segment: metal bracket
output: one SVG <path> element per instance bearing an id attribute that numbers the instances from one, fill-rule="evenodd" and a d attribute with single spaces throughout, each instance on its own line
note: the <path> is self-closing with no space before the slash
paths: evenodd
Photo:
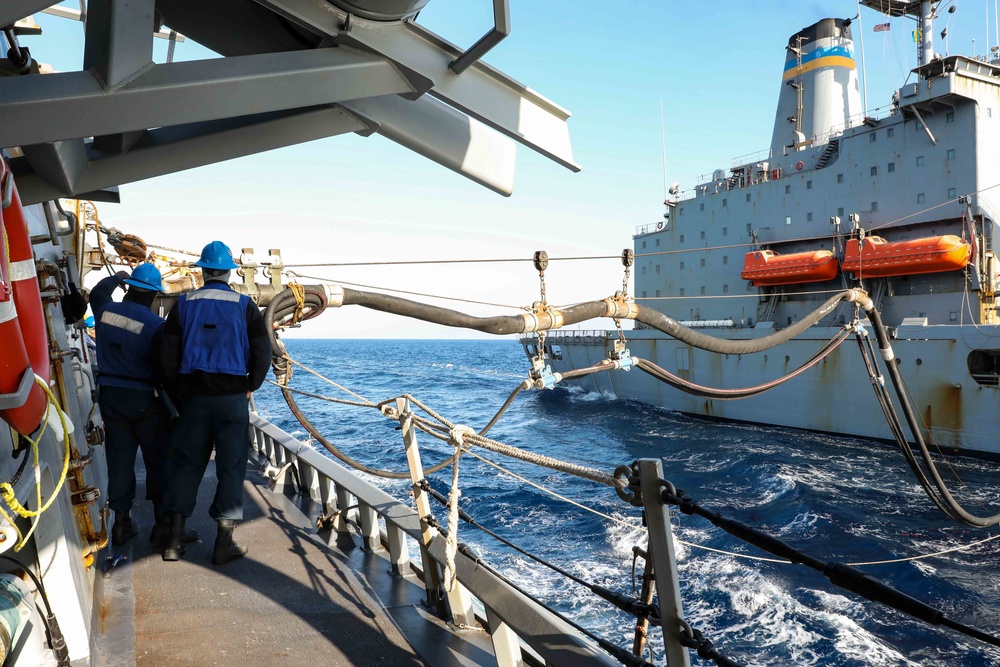
<path id="1" fill-rule="evenodd" d="M 449 64 L 449 68 L 456 74 L 460 74 L 482 58 L 488 52 L 510 34 L 511 30 L 509 4 L 509 0 L 494 0 L 494 27 L 463 54 Z"/>

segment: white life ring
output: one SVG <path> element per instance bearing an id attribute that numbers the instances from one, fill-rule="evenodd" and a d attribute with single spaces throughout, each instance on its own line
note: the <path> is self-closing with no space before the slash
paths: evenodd
<path id="1" fill-rule="evenodd" d="M 796 170 L 801 170 L 805 167 L 804 162 L 800 161 L 797 161 L 795 165 Z"/>

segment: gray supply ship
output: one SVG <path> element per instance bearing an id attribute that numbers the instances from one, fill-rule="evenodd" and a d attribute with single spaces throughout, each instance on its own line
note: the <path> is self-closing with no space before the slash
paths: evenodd
<path id="1" fill-rule="evenodd" d="M 787 44 L 770 149 L 715 172 L 689 191 L 672 186 L 662 221 L 635 230 L 635 301 L 714 336 L 739 340 L 758 338 L 790 327 L 841 288 L 859 286 L 869 292 L 890 331 L 897 360 L 927 439 L 952 452 L 1000 458 L 1000 332 L 996 296 L 1000 270 L 994 246 L 999 212 L 992 194 L 1000 184 L 1000 169 L 995 158 L 1000 144 L 1000 60 L 938 55 L 934 50 L 936 2 L 860 2 L 886 16 L 915 18 L 921 35 L 917 66 L 880 114 L 864 113 L 850 20 L 825 19 L 793 35 Z M 703 398 L 667 386 L 641 373 L 596 374 L 574 380 L 579 386 L 703 417 L 777 425 L 891 440 L 883 414 L 860 388 L 870 381 L 854 347 L 842 347 L 796 379 L 759 396 L 738 402 Z M 731 388 L 759 385 L 796 369 L 853 316 L 853 306 L 843 304 L 795 339 L 765 353 L 721 356 L 694 348 L 646 327 L 627 332 L 630 354 L 652 361 L 696 385 Z M 553 372 L 588 366 L 607 358 L 619 336 L 618 331 L 564 330 L 550 333 L 546 343 Z M 530 357 L 535 354 L 537 340 L 524 339 Z"/>
<path id="2" fill-rule="evenodd" d="M 675 564 L 668 503 L 710 514 L 665 481 L 659 459 L 645 459 L 608 473 L 518 450 L 484 436 L 512 399 L 480 433 L 446 422 L 407 395 L 373 408 L 399 425 L 412 484 L 411 506 L 252 413 L 248 452 L 260 469 L 246 476 L 248 521 L 240 528 L 254 555 L 223 571 L 207 567 L 212 521 L 191 521 L 203 536 L 169 574 L 144 533 L 119 548 L 108 545 L 107 473 L 93 349 L 88 343 L 78 291 L 88 270 L 111 265 L 102 235 L 122 260 L 133 265 L 152 257 L 142 240 L 102 226 L 93 202 L 117 201 L 122 184 L 338 134 L 382 135 L 499 193 L 510 194 L 517 142 L 574 171 L 565 110 L 480 60 L 510 29 L 507 1 L 495 0 L 495 26 L 469 49 L 459 49 L 415 22 L 427 0 L 93 0 L 79 11 L 44 0 L 5 0 L 0 7 L 6 57 L 0 61 L 0 186 L 4 243 L 0 277 L 0 657 L 6 665 L 317 664 L 645 666 L 649 639 L 658 624 L 668 665 L 686 667 L 694 654 L 720 665 L 735 665 L 684 619 Z M 869 278 L 890 321 L 908 376 L 935 439 L 963 449 L 990 452 L 987 431 L 997 418 L 995 353 L 989 345 L 993 283 L 992 219 L 974 196 L 992 167 L 968 128 L 986 133 L 995 93 L 992 65 L 964 58 L 926 59 L 919 84 L 901 91 L 899 108 L 884 120 L 838 127 L 857 107 L 847 25 L 828 20 L 795 37 L 795 59 L 783 103 L 797 118 L 777 130 L 774 157 L 724 172 L 689 199 L 676 198 L 665 226 L 637 234 L 639 297 L 657 305 L 655 290 L 713 294 L 732 284 L 708 259 L 737 267 L 743 259 L 706 249 L 717 241 L 754 238 L 754 253 L 796 254 L 851 243 L 850 229 L 822 233 L 805 220 L 825 210 L 805 194 L 862 189 L 857 165 L 919 146 L 929 182 L 961 194 L 952 201 L 928 186 L 919 205 L 900 189 L 861 218 L 858 233 L 884 227 L 885 243 L 954 235 L 968 252 L 961 270 L 897 278 Z M 596 586 L 591 590 L 635 620 L 631 652 L 542 605 L 457 540 L 457 480 L 446 521 L 434 518 L 416 434 L 446 441 L 452 453 L 428 471 L 455 464 L 468 443 L 603 485 L 642 515 L 648 542 L 633 553 L 646 564 L 634 595 Z M 595 302 L 556 316 L 545 309 L 512 317 L 474 318 L 402 299 L 330 285 L 285 287 L 279 251 L 257 258 L 246 248 L 239 258 L 242 283 L 232 285 L 266 310 L 277 382 L 292 411 L 316 441 L 330 447 L 294 404 L 289 361 L 276 333 L 333 307 L 356 305 L 497 333 L 527 333 L 631 309 L 624 299 Z M 869 378 L 832 356 L 821 382 L 780 394 L 785 409 L 769 420 L 756 402 L 745 413 L 721 414 L 717 403 L 705 403 L 719 416 L 880 435 L 873 419 L 855 413 L 851 387 Z M 785 282 L 754 295 L 754 312 L 736 314 L 720 302 L 697 298 L 684 318 L 698 326 L 733 319 L 719 335 L 755 337 L 813 308 L 813 292 L 841 291 L 856 303 L 871 303 L 843 272 L 810 290 Z M 797 341 L 760 358 L 719 358 L 710 378 L 701 354 L 644 330 L 630 333 L 632 347 L 699 379 L 765 377 L 816 345 Z M 29 16 L 42 11 L 87 22 L 81 71 L 50 73 L 24 45 L 38 29 Z M 893 601 L 921 619 L 1000 645 L 920 601 L 883 586 L 844 563 L 820 566 L 864 598 Z M 152 39 L 197 40 L 223 57 L 202 61 L 153 63 Z M 562 362 L 580 364 L 605 355 L 603 334 L 595 344 L 560 342 Z M 966 289 L 977 310 L 975 327 L 938 322 Z M 787 560 L 820 564 L 747 527 L 729 525 L 736 535 L 755 535 Z M 752 210 L 782 211 L 790 223 L 749 224 Z M 667 390 L 639 383 L 637 395 L 662 404 L 674 400 Z M 197 287 L 196 273 L 173 280 L 176 294 Z M 855 212 L 860 194 L 825 203 Z M 135 503 L 140 525 L 152 525 L 149 503 Z M 807 110 L 841 103 L 842 114 Z M 685 284 L 654 281 L 676 273 Z M 672 244 L 684 253 L 651 254 Z M 674 406 L 706 413 L 695 403 Z"/>

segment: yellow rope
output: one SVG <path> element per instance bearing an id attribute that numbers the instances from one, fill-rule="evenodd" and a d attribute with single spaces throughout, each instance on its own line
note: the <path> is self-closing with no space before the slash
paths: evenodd
<path id="1" fill-rule="evenodd" d="M 49 409 L 54 408 L 58 411 L 58 415 L 63 429 L 63 438 L 65 446 L 65 456 L 62 469 L 58 480 L 47 502 L 42 504 L 40 464 L 38 446 L 47 424 L 46 419 L 37 439 L 33 440 L 29 439 L 33 451 L 36 482 L 36 498 L 39 509 L 35 512 L 26 508 L 17 500 L 13 487 L 7 482 L 0 484 L 0 495 L 12 510 L 22 517 L 28 518 L 41 516 L 54 502 L 67 476 L 71 455 L 71 443 L 65 417 L 50 389 L 44 381 L 36 376 L 36 382 L 45 391 L 49 404 L 45 413 L 47 418 Z M 14 549 L 15 552 L 20 551 L 33 533 L 38 522 L 36 520 Z"/>

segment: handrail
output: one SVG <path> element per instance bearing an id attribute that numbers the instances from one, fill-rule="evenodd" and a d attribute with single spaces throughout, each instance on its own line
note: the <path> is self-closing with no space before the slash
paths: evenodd
<path id="1" fill-rule="evenodd" d="M 252 448 L 276 467 L 275 484 L 284 484 L 287 467 L 294 467 L 301 484 L 299 492 L 329 507 L 337 506 L 343 514 L 356 505 L 364 537 L 374 548 L 388 543 L 390 559 L 394 567 L 416 569 L 408 560 L 406 538 L 421 544 L 423 526 L 416 511 L 327 457 L 311 446 L 298 440 L 258 415 L 251 414 Z M 481 602 L 490 620 L 484 630 L 491 634 L 495 644 L 511 641 L 509 637 L 496 637 L 513 631 L 515 641 L 520 640 L 551 665 L 612 667 L 618 664 L 569 625 L 533 599 L 523 594 L 460 550 L 455 557 L 456 580 Z M 438 531 L 425 551 L 439 567 L 445 563 L 445 538 Z M 517 664 L 521 657 L 498 651 L 497 662 L 502 666 Z M 346 516 L 339 516 L 334 526 L 339 530 L 347 530 Z M 377 525 L 380 518 L 385 524 L 384 530 Z"/>

